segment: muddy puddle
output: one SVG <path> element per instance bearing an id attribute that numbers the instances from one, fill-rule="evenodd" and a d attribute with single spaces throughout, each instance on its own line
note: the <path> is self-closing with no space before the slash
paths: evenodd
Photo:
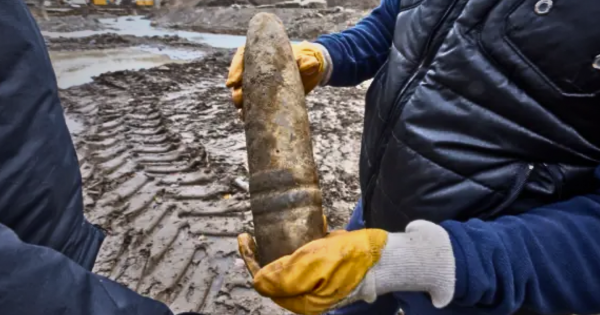
<path id="1" fill-rule="evenodd" d="M 199 51 L 170 49 L 164 49 L 153 47 L 131 47 L 129 48 L 123 48 L 99 50 L 50 52 L 50 55 L 57 78 L 59 88 L 65 89 L 74 86 L 92 82 L 92 78 L 103 73 L 124 70 L 137 70 L 160 66 L 169 63 L 184 63 L 203 56 L 205 52 Z"/>
<path id="2" fill-rule="evenodd" d="M 151 21 L 141 16 L 123 16 L 123 17 L 104 19 L 99 19 L 100 23 L 107 28 L 103 30 L 86 30 L 71 32 L 56 32 L 42 31 L 43 35 L 51 38 L 64 37 L 85 37 L 100 34 L 114 33 L 120 35 L 131 35 L 140 37 L 149 36 L 178 36 L 186 39 L 192 42 L 206 44 L 218 48 L 237 48 L 245 43 L 245 36 L 226 35 L 205 33 L 177 30 L 162 29 L 151 26 Z"/>
<path id="3" fill-rule="evenodd" d="M 84 131 L 84 124 L 80 118 L 73 115 L 65 115 L 65 120 L 68 128 L 71 134 L 76 135 L 77 135 Z"/>

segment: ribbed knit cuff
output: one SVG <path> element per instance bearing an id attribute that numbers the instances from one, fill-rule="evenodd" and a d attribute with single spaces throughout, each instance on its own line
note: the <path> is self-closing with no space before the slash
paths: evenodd
<path id="1" fill-rule="evenodd" d="M 322 53 L 324 58 L 324 74 L 319 84 L 321 86 L 326 86 L 328 83 L 331 77 L 333 70 L 333 65 L 330 54 L 329 53 L 327 49 L 322 45 L 318 43 L 313 43 L 317 46 L 318 46 Z"/>
<path id="2" fill-rule="evenodd" d="M 434 307 L 441 308 L 446 306 L 453 300 L 456 279 L 455 270 L 455 260 L 451 243 L 449 236 L 445 229 L 438 225 L 427 221 L 418 220 L 411 223 L 407 226 L 406 233 L 389 233 L 387 243 L 382 252 L 381 260 L 372 268 L 374 275 L 377 296 L 392 292 L 429 292 Z"/>
<path id="3" fill-rule="evenodd" d="M 465 298 L 468 294 L 470 285 L 469 284 L 469 279 L 468 270 L 469 272 L 468 260 L 463 246 L 473 246 L 466 242 L 461 242 L 460 239 L 467 237 L 463 223 L 461 222 L 449 220 L 439 224 L 447 231 L 450 236 L 451 244 L 452 244 L 456 267 L 456 280 L 454 296 L 454 300 Z"/>

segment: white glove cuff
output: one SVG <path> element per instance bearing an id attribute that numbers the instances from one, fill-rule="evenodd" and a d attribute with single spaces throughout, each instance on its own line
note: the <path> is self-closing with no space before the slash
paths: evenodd
<path id="1" fill-rule="evenodd" d="M 324 73 L 323 77 L 320 82 L 319 86 L 326 86 L 328 83 L 331 77 L 333 70 L 333 66 L 332 62 L 331 57 L 328 51 L 323 45 L 317 43 L 313 43 L 317 46 L 318 46 L 322 53 L 324 58 Z"/>
<path id="2" fill-rule="evenodd" d="M 428 292 L 435 307 L 440 308 L 447 306 L 453 299 L 455 287 L 455 261 L 449 235 L 441 226 L 427 221 L 419 220 L 409 224 L 406 229 L 406 233 L 389 233 L 387 243 L 382 252 L 381 260 L 368 272 L 374 274 L 376 292 L 378 296 L 388 293 L 401 291 Z"/>

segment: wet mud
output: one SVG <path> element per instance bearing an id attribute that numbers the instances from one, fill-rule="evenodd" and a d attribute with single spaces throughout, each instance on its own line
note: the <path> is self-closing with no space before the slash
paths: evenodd
<path id="1" fill-rule="evenodd" d="M 81 49 L 89 49 L 90 45 L 100 49 L 99 45 L 104 45 L 108 47 L 129 45 L 136 44 L 161 44 L 180 47 L 203 47 L 207 45 L 217 48 L 232 49 L 237 48 L 245 43 L 245 36 L 240 36 L 223 34 L 203 33 L 191 31 L 162 28 L 153 26 L 151 21 L 142 16 L 121 16 L 121 17 L 101 19 L 98 20 L 103 29 L 95 30 L 82 29 L 70 32 L 57 32 L 43 29 L 43 34 L 48 43 L 51 45 L 51 49 L 77 49 L 77 44 L 81 44 Z M 61 20 L 61 17 L 54 17 L 53 19 Z"/>
<path id="2" fill-rule="evenodd" d="M 85 216 L 106 231 L 107 235 L 93 271 L 117 281 L 142 294 L 162 301 L 171 307 L 174 312 L 195 311 L 208 314 L 265 315 L 289 314 L 268 300 L 261 297 L 252 289 L 252 282 L 237 252 L 236 234 L 253 231 L 247 180 L 246 145 L 243 126 L 230 102 L 230 92 L 224 85 L 231 56 L 230 52 L 215 52 L 198 61 L 135 71 L 119 71 L 100 75 L 90 83 L 61 90 L 60 94 L 65 113 L 72 128 L 72 137 L 77 150 L 84 187 Z M 342 228 L 359 196 L 358 165 L 363 114 L 363 100 L 366 84 L 355 88 L 321 88 L 307 97 L 315 159 L 317 163 L 324 200 L 324 210 L 331 228 Z"/>
<path id="3" fill-rule="evenodd" d="M 185 63 L 191 60 L 202 58 L 207 52 L 200 50 L 178 49 L 172 47 L 162 48 L 142 46 L 140 47 L 132 47 L 108 49 L 98 49 L 71 51 L 51 51 L 50 56 L 57 79 L 59 88 L 66 88 L 91 82 L 95 76 L 112 71 L 145 69 L 155 67 L 162 66 L 168 63 Z"/>
<path id="4" fill-rule="evenodd" d="M 107 49 L 138 46 L 144 45 L 156 47 L 173 47 L 199 49 L 205 51 L 212 50 L 211 46 L 201 43 L 193 42 L 176 35 L 156 36 L 145 36 L 121 35 L 113 33 L 100 34 L 84 37 L 46 37 L 45 39 L 48 49 L 52 51 L 66 51 L 97 49 Z"/>
<path id="5" fill-rule="evenodd" d="M 48 32 L 71 32 L 117 30 L 119 28 L 108 25 L 101 20 L 125 18 L 131 20 L 138 18 L 148 19 L 155 26 L 165 29 L 182 30 L 205 33 L 239 35 L 245 35 L 249 21 L 256 13 L 265 12 L 276 14 L 283 22 L 289 37 L 295 40 L 312 40 L 322 34 L 340 32 L 356 24 L 379 4 L 379 0 L 329 0 L 325 1 L 313 0 L 308 1 L 282 0 L 213 0 L 185 1 L 175 0 L 169 2 L 159 11 L 143 7 L 128 8 L 120 6 L 88 6 L 90 7 L 48 9 L 48 19 L 44 19 L 36 9 L 31 9 L 41 29 Z"/>
<path id="6" fill-rule="evenodd" d="M 312 40 L 322 34 L 332 33 L 342 31 L 354 25 L 370 12 L 370 11 L 349 9 L 338 7 L 323 9 L 277 8 L 238 7 L 215 7 L 189 8 L 176 8 L 155 13 L 152 17 L 153 25 L 168 28 L 214 33 L 240 35 L 245 35 L 250 19 L 259 12 L 266 12 L 275 14 L 281 19 L 286 27 L 286 31 L 290 38 L 297 40 Z"/>
<path id="7" fill-rule="evenodd" d="M 39 26 L 43 31 L 64 32 L 69 32 L 83 30 L 92 30 L 97 31 L 107 29 L 100 21 L 101 18 L 106 18 L 113 17 L 113 15 L 90 15 L 86 16 L 78 15 L 57 15 L 53 12 L 49 12 L 49 19 L 47 20 L 35 14 L 34 15 Z"/>

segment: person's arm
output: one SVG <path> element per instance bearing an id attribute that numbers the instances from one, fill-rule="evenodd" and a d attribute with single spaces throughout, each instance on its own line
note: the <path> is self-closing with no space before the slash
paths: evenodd
<path id="1" fill-rule="evenodd" d="M 171 315 L 169 308 L 160 302 L 146 298 L 115 282 L 88 271 L 60 253 L 49 248 L 40 246 L 32 245 L 22 242 L 13 231 L 4 225 L 0 224 L 0 308 L 3 314 L 50 314 L 77 315 L 81 314 L 92 315 Z"/>
<path id="2" fill-rule="evenodd" d="M 300 314 L 316 314 L 360 300 L 372 302 L 379 296 L 392 292 L 427 292 L 434 307 L 443 308 L 450 304 L 485 309 L 488 315 L 505 315 L 523 309 L 542 314 L 600 314 L 600 299 L 596 298 L 600 290 L 600 196 L 599 192 L 574 198 L 568 201 L 542 207 L 514 216 L 504 216 L 492 221 L 470 220 L 466 222 L 446 221 L 440 225 L 420 220 L 411 222 L 404 233 L 390 233 L 377 229 L 366 229 L 349 232 L 338 231 L 304 246 L 291 255 L 282 258 L 260 269 L 251 267 L 256 290 L 286 308 Z M 247 263 L 253 259 L 255 244 L 244 241 L 251 238 L 238 238 L 242 255 Z M 595 174 L 600 180 L 600 167 Z"/>
<path id="3" fill-rule="evenodd" d="M 465 223 L 450 221 L 441 224 L 449 232 L 456 260 L 456 281 L 454 302 L 466 306 L 484 306 L 489 314 L 509 314 L 522 307 L 542 314 L 591 314 L 600 312 L 600 300 L 598 296 L 600 289 L 600 192 L 596 194 L 577 197 L 568 201 L 539 208 L 517 216 L 505 216 L 490 222 L 473 219 Z M 600 167 L 596 174 L 600 175 Z"/>
<path id="4" fill-rule="evenodd" d="M 327 70 L 329 75 L 324 78 L 322 85 L 341 86 L 353 86 L 373 77 L 388 57 L 395 27 L 395 21 L 400 9 L 400 0 L 382 0 L 381 4 L 366 17 L 350 29 L 338 33 L 320 36 L 315 42 L 326 48 Z"/>

